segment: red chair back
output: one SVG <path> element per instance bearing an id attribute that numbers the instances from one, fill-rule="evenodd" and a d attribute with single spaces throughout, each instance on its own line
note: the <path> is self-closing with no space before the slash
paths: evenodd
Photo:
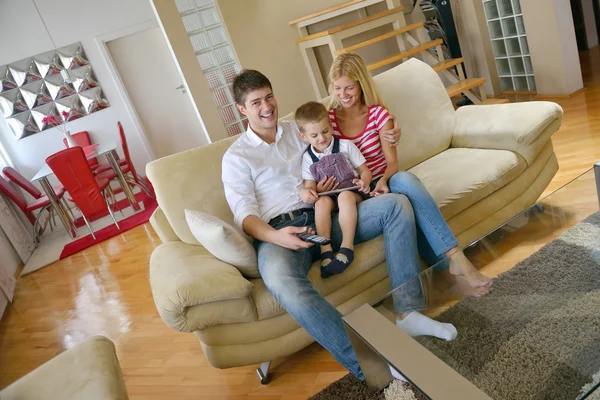
<path id="1" fill-rule="evenodd" d="M 26 211 L 27 203 L 19 191 L 15 188 L 4 178 L 0 176 L 0 191 L 6 195 L 16 206 L 23 211 L 31 223 L 34 224 L 35 222 L 35 218 L 32 213 Z"/>
<path id="2" fill-rule="evenodd" d="M 73 201 L 78 207 L 84 216 L 88 218 L 93 215 L 107 210 L 107 206 L 91 169 L 87 162 L 83 149 L 80 147 L 73 147 L 59 152 L 50 156 L 45 160 L 64 187 L 69 193 Z"/>
<path id="3" fill-rule="evenodd" d="M 82 131 L 71 135 L 77 145 L 81 147 L 86 147 L 92 144 L 90 136 L 88 131 Z M 92 169 L 96 168 L 99 164 L 98 159 L 94 158 L 87 161 Z M 68 148 L 68 143 L 66 138 L 64 137 L 63 142 L 66 148 Z"/>
<path id="4" fill-rule="evenodd" d="M 29 193 L 32 196 L 37 199 L 43 196 L 43 195 L 33 184 L 17 171 L 11 167 L 5 167 L 3 170 L 4 175 L 6 176 L 13 182 Z"/>
<path id="5" fill-rule="evenodd" d="M 126 138 L 124 131 L 124 130 L 120 121 L 119 120 L 117 124 L 118 126 L 118 131 L 122 149 L 128 166 L 134 177 L 137 181 L 137 175 L 132 161 L 130 155 Z"/>

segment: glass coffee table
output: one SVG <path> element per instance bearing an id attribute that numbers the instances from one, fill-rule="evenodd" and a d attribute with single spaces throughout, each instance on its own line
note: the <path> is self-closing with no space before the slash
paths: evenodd
<path id="1" fill-rule="evenodd" d="M 461 294 L 452 276 L 435 265 L 376 301 L 362 306 L 344 317 L 344 323 L 369 387 L 374 392 L 386 387 L 392 380 L 389 365 L 398 370 L 424 397 L 432 399 L 494 399 L 498 400 L 553 399 L 600 399 L 600 249 L 600 215 L 596 225 L 590 220 L 548 246 L 544 247 L 574 226 L 599 210 L 600 163 L 589 170 L 466 248 L 464 253 L 480 271 L 489 276 L 496 276 L 492 292 L 480 298 L 467 297 Z M 448 341 L 426 336 L 412 338 L 395 326 L 394 300 L 398 304 L 417 295 L 422 301 L 421 313 L 442 322 L 452 323 L 459 333 L 456 339 Z M 597 225 L 597 248 L 580 247 L 582 226 L 593 233 Z M 599 266 L 597 271 L 590 270 L 590 265 Z"/>

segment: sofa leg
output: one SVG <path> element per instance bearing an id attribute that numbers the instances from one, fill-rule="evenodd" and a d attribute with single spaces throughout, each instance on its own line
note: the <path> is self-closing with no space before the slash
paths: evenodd
<path id="1" fill-rule="evenodd" d="M 269 383 L 270 378 L 268 374 L 268 372 L 270 365 L 271 361 L 265 361 L 267 362 L 263 362 L 260 366 L 256 371 L 256 372 L 261 384 L 265 385 Z"/>
<path id="2" fill-rule="evenodd" d="M 545 206 L 541 204 L 537 203 L 532 206 L 532 208 L 533 210 L 539 213 L 543 213 L 545 210 Z"/>

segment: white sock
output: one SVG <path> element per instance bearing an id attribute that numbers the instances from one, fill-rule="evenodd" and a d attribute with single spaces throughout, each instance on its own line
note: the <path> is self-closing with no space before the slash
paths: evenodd
<path id="1" fill-rule="evenodd" d="M 393 367 L 394 366 L 389 365 L 390 370 L 392 377 L 403 382 L 407 382 L 407 379 Z"/>
<path id="2" fill-rule="evenodd" d="M 413 311 L 405 318 L 401 320 L 396 320 L 396 326 L 412 337 L 419 336 L 432 336 L 449 341 L 457 337 L 457 330 L 452 324 L 439 322 L 423 315 L 416 311 Z"/>

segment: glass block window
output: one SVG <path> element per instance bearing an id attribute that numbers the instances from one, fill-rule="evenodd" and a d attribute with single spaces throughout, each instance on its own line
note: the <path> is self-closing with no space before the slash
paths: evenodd
<path id="1" fill-rule="evenodd" d="M 225 30 L 219 13 L 214 0 L 174 0 L 198 61 L 208 86 L 212 93 L 213 99 L 229 136 L 236 135 L 246 130 L 247 123 L 246 118 L 241 115 L 235 106 L 231 85 L 234 77 L 241 70 L 236 61 L 230 41 Z"/>
<path id="2" fill-rule="evenodd" d="M 492 42 L 492 46 L 500 79 L 501 91 L 536 91 L 535 81 L 520 4 L 520 0 L 483 0 L 484 9 Z"/>

